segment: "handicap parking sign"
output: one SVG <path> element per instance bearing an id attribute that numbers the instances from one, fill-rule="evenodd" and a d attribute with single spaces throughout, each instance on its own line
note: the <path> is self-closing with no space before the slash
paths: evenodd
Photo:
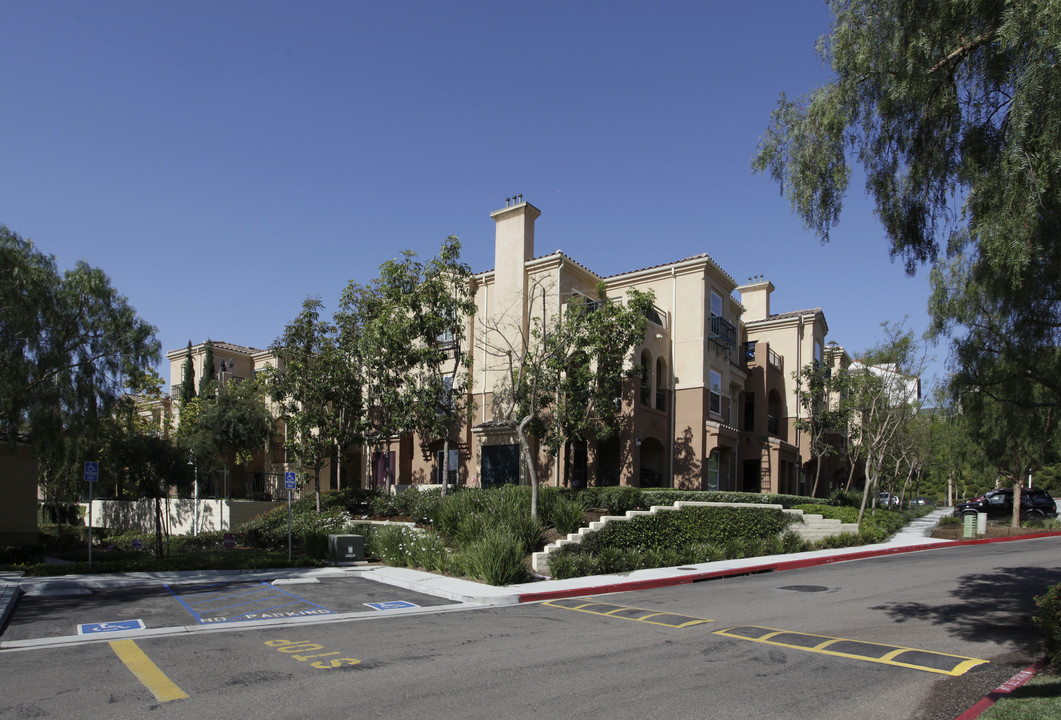
<path id="1" fill-rule="evenodd" d="M 389 601 L 391 602 L 368 603 L 363 604 L 378 610 L 387 610 L 400 609 L 415 608 L 420 606 L 413 603 L 405 601 Z"/>
<path id="2" fill-rule="evenodd" d="M 85 635 L 112 632 L 118 632 L 131 630 L 144 629 L 145 625 L 141 619 L 127 620 L 96 623 L 88 623 L 78 625 L 78 635 Z"/>

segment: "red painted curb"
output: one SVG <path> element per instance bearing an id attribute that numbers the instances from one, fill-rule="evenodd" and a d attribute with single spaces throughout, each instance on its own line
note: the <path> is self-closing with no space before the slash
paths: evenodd
<path id="1" fill-rule="evenodd" d="M 940 550 L 971 545 L 1061 536 L 1061 530 L 1027 535 L 955 541 L 947 543 L 934 543 L 863 551 L 832 556 L 778 561 L 745 567 L 703 572 L 694 572 L 684 575 L 662 578 L 605 583 L 597 586 L 527 593 L 519 595 L 519 602 L 533 602 L 590 595 L 651 589 L 727 577 L 733 577 L 766 572 L 779 572 L 854 560 L 929 550 Z"/>
<path id="2" fill-rule="evenodd" d="M 1025 684 L 1041 670 L 1044 664 L 1044 660 L 1040 659 L 1017 674 L 994 690 L 956 718 L 954 720 L 974 720 L 999 700 Z"/>

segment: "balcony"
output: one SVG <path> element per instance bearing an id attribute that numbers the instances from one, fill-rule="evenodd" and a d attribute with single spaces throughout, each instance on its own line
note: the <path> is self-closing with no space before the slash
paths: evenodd
<path id="1" fill-rule="evenodd" d="M 709 340 L 713 343 L 722 351 L 728 354 L 736 348 L 737 340 L 737 334 L 736 327 L 722 317 L 717 315 L 711 315 L 709 323 Z"/>
<path id="2" fill-rule="evenodd" d="M 771 368 L 783 373 L 784 369 L 783 364 L 783 356 L 773 350 L 768 348 L 768 363 Z"/>

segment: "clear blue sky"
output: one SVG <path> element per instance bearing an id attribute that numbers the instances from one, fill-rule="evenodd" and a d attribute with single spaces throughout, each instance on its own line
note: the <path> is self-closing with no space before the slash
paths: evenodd
<path id="1" fill-rule="evenodd" d="M 567 0 L 555 2 L 360 1 L 62 2 L 4 2 L 0 14 L 0 222 L 33 241 L 66 269 L 81 258 L 102 269 L 158 333 L 165 352 L 209 339 L 266 348 L 297 313 L 306 295 L 320 295 L 331 312 L 348 281 L 369 282 L 382 262 L 408 248 L 428 260 L 449 233 L 461 237 L 464 257 L 476 272 L 492 267 L 494 225 L 488 216 L 516 192 L 543 211 L 536 228 L 536 254 L 561 250 L 602 276 L 707 252 L 739 282 L 760 273 L 774 283 L 773 312 L 822 306 L 830 327 L 829 337 L 856 353 L 880 338 L 880 322 L 902 320 L 919 333 L 926 327 L 927 272 L 910 279 L 889 257 L 886 240 L 860 185 L 854 186 L 832 244 L 823 247 L 802 225 L 769 178 L 751 173 L 750 162 L 780 90 L 796 96 L 828 77 L 813 47 L 831 21 L 825 4 L 814 0 L 640 2 Z"/>

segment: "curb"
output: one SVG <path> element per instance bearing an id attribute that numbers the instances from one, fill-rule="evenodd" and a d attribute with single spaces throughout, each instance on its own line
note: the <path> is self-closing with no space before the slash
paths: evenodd
<path id="1" fill-rule="evenodd" d="M 591 595 L 651 589 L 744 575 L 800 569 L 836 563 L 905 553 L 992 543 L 1061 536 L 1061 531 L 1029 535 L 929 543 L 853 552 L 829 556 L 776 561 L 712 571 L 691 572 L 682 575 L 616 582 L 603 582 L 599 584 L 518 594 L 519 602 L 533 602 Z"/>
<path id="2" fill-rule="evenodd" d="M 1040 659 L 1017 674 L 994 690 L 956 718 L 955 720 L 975 720 L 999 700 L 1021 687 L 1034 677 L 1045 666 L 1045 659 Z"/>
<path id="3" fill-rule="evenodd" d="M 0 633 L 3 630 L 16 605 L 21 592 L 18 583 L 19 577 L 6 578 L 0 581 Z"/>

